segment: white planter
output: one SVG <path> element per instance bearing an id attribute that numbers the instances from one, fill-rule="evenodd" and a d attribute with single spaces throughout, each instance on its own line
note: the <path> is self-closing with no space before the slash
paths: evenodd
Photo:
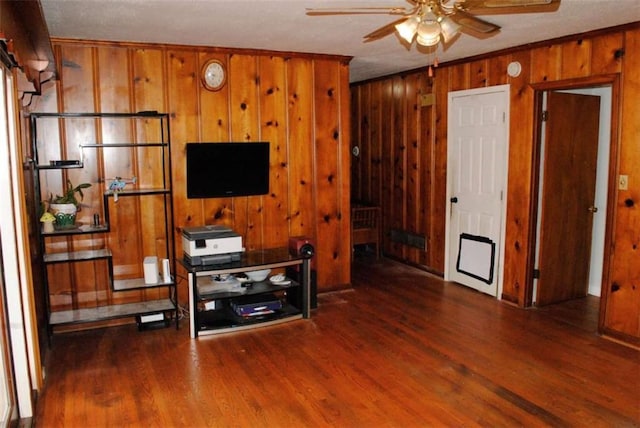
<path id="1" fill-rule="evenodd" d="M 56 228 L 61 229 L 71 228 L 75 227 L 75 223 L 77 208 L 74 204 L 50 204 L 50 210 L 56 218 Z"/>

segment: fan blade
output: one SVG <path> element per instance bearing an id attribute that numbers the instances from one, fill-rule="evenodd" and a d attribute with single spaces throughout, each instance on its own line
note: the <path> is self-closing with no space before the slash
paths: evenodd
<path id="1" fill-rule="evenodd" d="M 475 14 L 485 15 L 494 14 L 529 13 L 541 13 L 557 11 L 560 5 L 560 0 L 458 0 L 455 4 L 456 9 L 471 12 Z"/>
<path id="2" fill-rule="evenodd" d="M 457 10 L 454 14 L 450 15 L 450 18 L 458 24 L 464 27 L 469 28 L 475 31 L 482 33 L 490 33 L 499 30 L 500 26 L 494 24 L 487 21 L 481 19 L 469 13 L 465 12 L 461 10 Z"/>
<path id="3" fill-rule="evenodd" d="M 364 36 L 364 41 L 365 43 L 377 40 L 384 37 L 389 35 L 395 32 L 396 30 L 395 26 L 403 22 L 410 17 L 403 17 L 384 26 Z"/>
<path id="4" fill-rule="evenodd" d="M 327 9 L 319 8 L 306 8 L 306 14 L 310 16 L 342 15 L 365 14 L 375 14 L 398 15 L 410 14 L 412 11 L 408 9 L 400 7 L 356 7 L 352 8 L 325 8 Z"/>

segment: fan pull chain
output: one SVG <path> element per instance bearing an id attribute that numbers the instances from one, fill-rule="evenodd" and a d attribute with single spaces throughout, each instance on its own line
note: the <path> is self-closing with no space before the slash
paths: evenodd
<path id="1" fill-rule="evenodd" d="M 434 59 L 433 64 L 430 64 L 428 68 L 428 77 L 434 77 L 434 68 L 437 68 L 439 64 L 438 62 L 437 55 Z"/>

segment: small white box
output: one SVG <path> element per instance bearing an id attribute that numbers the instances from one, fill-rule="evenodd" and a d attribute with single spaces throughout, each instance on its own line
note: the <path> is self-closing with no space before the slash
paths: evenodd
<path id="1" fill-rule="evenodd" d="M 170 270 L 169 259 L 166 259 L 166 258 L 161 260 L 162 272 L 162 281 L 165 283 L 170 283 L 171 281 L 171 275 Z"/>
<path id="2" fill-rule="evenodd" d="M 148 256 L 144 258 L 143 267 L 144 265 L 144 274 L 145 284 L 157 284 L 159 279 L 158 266 L 158 260 L 156 256 Z"/>

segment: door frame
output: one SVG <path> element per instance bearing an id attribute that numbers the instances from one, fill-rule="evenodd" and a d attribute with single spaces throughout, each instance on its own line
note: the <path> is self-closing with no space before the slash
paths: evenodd
<path id="1" fill-rule="evenodd" d="M 510 136 L 510 120 L 511 88 L 511 84 L 504 84 L 486 87 L 455 91 L 451 91 L 448 95 L 448 100 L 450 100 L 452 92 L 455 92 L 456 96 L 465 96 L 480 95 L 488 93 L 501 92 L 506 93 L 507 99 L 504 122 L 506 127 L 505 143 L 503 165 L 503 188 L 500 212 L 500 241 L 497 246 L 496 251 L 495 268 L 496 294 L 494 297 L 500 300 L 502 295 L 505 252 L 506 223 L 507 201 L 508 197 L 507 193 L 509 160 Z M 445 252 L 444 269 L 444 281 L 450 281 L 450 270 L 455 261 L 451 259 L 450 254 L 451 246 L 457 244 L 451 241 L 450 235 L 451 221 L 451 203 L 449 202 L 452 196 L 452 179 L 453 175 L 449 167 L 447 167 L 446 190 Z M 448 118 L 447 129 L 447 136 L 451 135 L 450 128 L 450 121 Z M 447 153 L 447 165 L 450 154 L 448 144 Z"/>
<path id="2" fill-rule="evenodd" d="M 530 233 L 531 239 L 528 251 L 527 272 L 527 281 L 525 285 L 525 307 L 532 306 L 534 287 L 533 288 L 537 242 L 536 230 L 538 219 L 540 185 L 541 147 L 543 139 L 540 113 L 542 109 L 544 93 L 548 91 L 561 90 L 571 90 L 607 86 L 611 87 L 611 115 L 608 171 L 609 181 L 607 191 L 607 196 L 602 276 L 598 332 L 602 332 L 604 325 L 604 316 L 608 294 L 608 287 L 610 272 L 610 260 L 614 221 L 616 208 L 618 166 L 617 162 L 620 144 L 619 137 L 620 110 L 619 105 L 620 94 L 618 74 L 605 75 L 540 83 L 530 85 L 534 92 L 534 120 L 533 147 L 532 202 L 530 206 L 531 229 Z"/>

